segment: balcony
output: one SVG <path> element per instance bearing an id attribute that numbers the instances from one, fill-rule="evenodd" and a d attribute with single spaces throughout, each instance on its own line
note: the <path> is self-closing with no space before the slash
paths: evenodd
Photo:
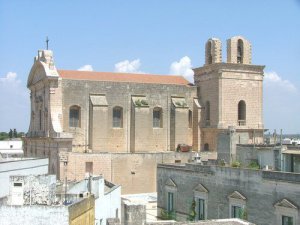
<path id="1" fill-rule="evenodd" d="M 246 126 L 246 120 L 238 120 L 238 126 Z"/>

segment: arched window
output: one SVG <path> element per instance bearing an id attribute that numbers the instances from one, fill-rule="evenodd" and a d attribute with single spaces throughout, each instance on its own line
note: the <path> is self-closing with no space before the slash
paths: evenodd
<path id="1" fill-rule="evenodd" d="M 244 55 L 243 56 L 244 49 L 243 42 L 240 38 L 238 41 L 237 48 L 237 63 L 241 63 L 241 64 L 243 63 L 243 59 Z"/>
<path id="2" fill-rule="evenodd" d="M 119 106 L 113 108 L 113 127 L 118 128 L 122 128 L 123 126 L 123 111 L 122 107 L 117 107 Z"/>
<path id="3" fill-rule="evenodd" d="M 212 64 L 212 55 L 211 51 L 212 49 L 212 45 L 211 41 L 208 41 L 206 47 L 206 56 L 207 64 Z"/>
<path id="4" fill-rule="evenodd" d="M 204 145 L 204 151 L 209 151 L 209 145 L 210 144 L 206 143 Z"/>
<path id="5" fill-rule="evenodd" d="M 69 112 L 69 127 L 80 127 L 80 107 L 78 106 L 71 106 Z"/>
<path id="6" fill-rule="evenodd" d="M 241 125 L 246 125 L 246 105 L 245 101 L 241 100 L 240 102 L 239 100 L 238 107 L 238 123 L 241 127 Z"/>
<path id="7" fill-rule="evenodd" d="M 162 126 L 162 109 L 158 107 L 155 107 L 153 110 L 153 127 L 156 128 L 161 128 Z"/>
<path id="8" fill-rule="evenodd" d="M 188 118 L 189 128 L 192 128 L 192 112 L 193 111 L 189 110 Z"/>
<path id="9" fill-rule="evenodd" d="M 205 105 L 205 117 L 206 125 L 209 126 L 210 124 L 210 103 L 208 100 Z"/>

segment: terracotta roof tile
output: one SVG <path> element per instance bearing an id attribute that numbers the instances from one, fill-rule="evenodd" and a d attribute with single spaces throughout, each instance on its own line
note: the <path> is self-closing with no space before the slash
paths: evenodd
<path id="1" fill-rule="evenodd" d="M 61 78 L 65 79 L 78 80 L 82 80 L 105 81 L 122 82 L 143 83 L 168 84 L 185 85 L 189 85 L 187 84 L 191 83 L 181 76 L 167 75 L 163 75 L 141 74 L 118 73 L 108 72 L 100 72 L 86 71 L 58 70 L 58 72 Z"/>

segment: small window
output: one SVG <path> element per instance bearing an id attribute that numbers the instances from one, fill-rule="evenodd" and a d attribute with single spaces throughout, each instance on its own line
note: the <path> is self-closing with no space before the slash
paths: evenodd
<path id="1" fill-rule="evenodd" d="M 78 106 L 72 106 L 70 107 L 69 116 L 69 127 L 80 127 L 80 107 Z"/>
<path id="2" fill-rule="evenodd" d="M 243 56 L 244 58 L 243 51 L 244 49 L 243 42 L 240 38 L 238 41 L 237 50 L 237 63 L 241 63 L 242 65 L 243 61 Z"/>
<path id="3" fill-rule="evenodd" d="M 293 225 L 293 217 L 286 216 L 282 216 L 282 225 Z"/>
<path id="4" fill-rule="evenodd" d="M 231 207 L 231 217 L 234 218 L 238 218 L 242 219 L 243 208 L 241 206 L 237 206 L 233 205 Z"/>
<path id="5" fill-rule="evenodd" d="M 205 124 L 206 126 L 210 126 L 210 103 L 208 100 L 205 105 L 205 121 L 206 119 Z"/>
<path id="6" fill-rule="evenodd" d="M 85 172 L 88 173 L 93 174 L 93 162 L 86 162 L 85 168 Z"/>
<path id="7" fill-rule="evenodd" d="M 22 187 L 22 183 L 14 183 L 14 187 Z"/>
<path id="8" fill-rule="evenodd" d="M 189 128 L 192 128 L 192 112 L 193 111 L 189 110 L 188 118 Z"/>
<path id="9" fill-rule="evenodd" d="M 116 208 L 116 213 L 115 218 L 119 218 L 118 208 L 117 210 Z"/>
<path id="10" fill-rule="evenodd" d="M 209 145 L 210 144 L 206 143 L 204 145 L 204 151 L 209 151 Z"/>
<path id="11" fill-rule="evenodd" d="M 238 125 L 241 126 L 245 126 L 246 124 L 246 105 L 245 101 L 241 100 L 240 102 L 239 100 L 238 107 Z"/>
<path id="12" fill-rule="evenodd" d="M 282 216 L 282 225 L 294 225 L 293 221 L 293 217 L 287 216 Z"/>
<path id="13" fill-rule="evenodd" d="M 114 107 L 113 110 L 113 127 L 116 128 L 122 128 L 123 126 L 123 111 L 121 107 Z"/>
<path id="14" fill-rule="evenodd" d="M 153 109 L 153 127 L 156 128 L 162 128 L 162 112 L 161 108 L 157 107 Z"/>
<path id="15" fill-rule="evenodd" d="M 42 112 L 43 111 L 39 110 L 39 130 L 42 130 Z"/>
<path id="16" fill-rule="evenodd" d="M 168 200 L 167 211 L 170 212 L 174 211 L 174 193 L 170 192 L 168 192 Z"/>
<path id="17" fill-rule="evenodd" d="M 203 199 L 197 198 L 196 204 L 197 212 L 197 219 L 200 220 L 205 220 L 205 200 Z"/>

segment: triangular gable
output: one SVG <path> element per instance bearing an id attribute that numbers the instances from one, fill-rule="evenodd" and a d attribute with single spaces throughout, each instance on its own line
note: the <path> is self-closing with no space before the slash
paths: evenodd
<path id="1" fill-rule="evenodd" d="M 194 189 L 193 191 L 197 192 L 201 192 L 208 193 L 208 191 L 203 185 L 199 183 Z"/>
<path id="2" fill-rule="evenodd" d="M 246 200 L 246 197 L 242 195 L 242 194 L 237 191 L 234 191 L 233 193 L 228 196 L 228 198 L 238 199 L 242 200 Z"/>
<path id="3" fill-rule="evenodd" d="M 277 206 L 282 207 L 296 209 L 297 209 L 299 208 L 292 203 L 286 199 L 282 199 L 282 200 L 276 203 L 275 206 L 276 208 Z"/>
<path id="4" fill-rule="evenodd" d="M 198 99 L 196 98 L 194 98 L 194 103 L 196 106 L 196 107 L 200 109 L 201 107 L 201 106 Z"/>
<path id="5" fill-rule="evenodd" d="M 182 97 L 172 97 L 171 100 L 175 108 L 188 108 L 188 106 L 186 102 L 186 99 Z"/>
<path id="6" fill-rule="evenodd" d="M 173 187 L 177 187 L 177 186 L 174 181 L 170 178 L 169 178 L 165 184 L 166 186 Z"/>
<path id="7" fill-rule="evenodd" d="M 106 101 L 106 96 L 104 95 L 90 95 L 90 99 L 93 106 L 108 106 L 107 99 Z"/>

